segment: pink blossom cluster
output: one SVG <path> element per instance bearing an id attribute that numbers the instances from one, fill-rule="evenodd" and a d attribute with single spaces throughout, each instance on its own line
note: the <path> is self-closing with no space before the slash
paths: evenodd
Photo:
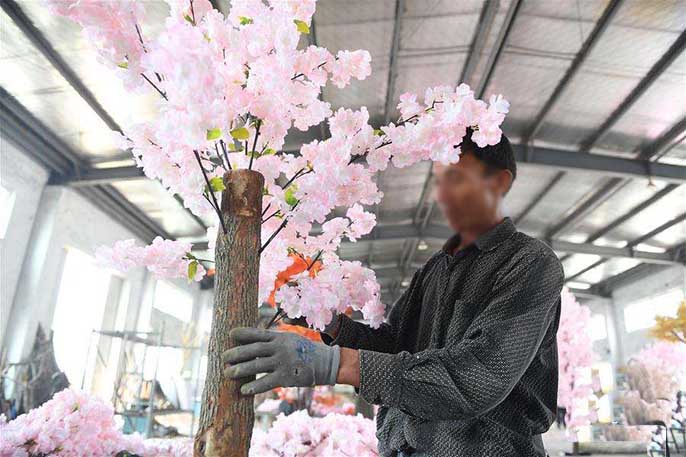
<path id="1" fill-rule="evenodd" d="M 421 160 L 437 161 L 445 164 L 458 162 L 459 158 L 459 146 L 469 127 L 474 130 L 472 138 L 477 145 L 482 147 L 499 143 L 502 133 L 500 127 L 509 109 L 509 103 L 501 96 L 491 96 L 488 104 L 474 98 L 474 93 L 467 84 L 460 84 L 457 88 L 442 86 L 427 89 L 422 103 L 417 102 L 417 95 L 406 93 L 401 95 L 398 107 L 402 116 L 396 124 L 392 123 L 379 129 L 384 133 L 383 143 L 390 143 L 388 148 L 376 149 L 367 159 L 373 169 L 385 169 L 389 160 L 397 167 L 409 166 Z"/>
<path id="2" fill-rule="evenodd" d="M 588 307 L 580 304 L 566 286 L 561 292 L 561 313 L 557 339 L 559 360 L 558 405 L 567 409 L 567 424 L 571 439 L 575 437 L 575 428 L 590 424 L 594 418 L 594 414 L 589 404 L 593 391 L 591 376 L 591 366 L 593 359 L 592 339 L 590 333 L 590 326 L 591 312 Z"/>
<path id="3" fill-rule="evenodd" d="M 652 401 L 658 398 L 674 399 L 679 387 L 686 383 L 686 344 L 659 341 L 645 347 L 634 356 L 627 367 L 627 374 L 632 384 L 630 389 L 639 391 L 645 400 Z"/>
<path id="4" fill-rule="evenodd" d="M 0 457 L 26 457 L 36 455 L 49 455 L 75 457 L 110 457 L 123 450 L 143 455 L 147 453 L 141 437 L 136 435 L 125 436 L 117 428 L 114 420 L 112 407 L 82 392 L 68 389 L 56 394 L 51 400 L 10 422 L 0 421 Z"/>
<path id="5" fill-rule="evenodd" d="M 378 456 L 374 422 L 359 415 L 355 416 L 336 414 L 331 414 L 321 418 L 314 418 L 309 416 L 307 411 L 301 410 L 287 416 L 280 415 L 266 433 L 259 430 L 254 431 L 251 446 L 251 455 L 262 457 L 341 457 L 347 456 L 364 457 Z"/>
<path id="6" fill-rule="evenodd" d="M 187 257 L 191 249 L 191 244 L 186 242 L 167 240 L 157 236 L 149 246 L 138 246 L 134 239 L 118 241 L 112 247 L 102 246 L 96 250 L 96 258 L 100 264 L 114 268 L 120 271 L 127 271 L 132 268 L 145 265 L 158 279 L 169 278 L 187 278 L 189 265 L 194 259 Z M 205 268 L 195 260 L 196 271 L 192 279 L 198 282 L 205 276 Z"/>
<path id="7" fill-rule="evenodd" d="M 78 23 L 82 26 L 88 41 L 96 45 L 99 60 L 112 68 L 125 82 L 130 88 L 138 84 L 139 74 L 142 70 L 139 64 L 144 49 L 141 44 L 143 39 L 142 31 L 139 26 L 145 12 L 143 3 L 135 1 L 107 0 L 51 0 L 45 2 L 53 14 L 64 16 Z"/>
<path id="8" fill-rule="evenodd" d="M 302 274 L 297 285 L 283 288 L 278 299 L 291 316 L 303 315 L 318 329 L 327 323 L 333 313 L 350 306 L 360 311 L 376 326 L 384 316 L 374 273 L 360 264 L 341 261 L 335 253 L 343 239 L 354 241 L 371 232 L 376 222 L 374 216 L 362 207 L 379 203 L 382 197 L 373 178 L 390 164 L 401 167 L 426 159 L 450 163 L 459 161 L 459 146 L 468 128 L 476 130 L 471 138 L 481 146 L 498 143 L 509 104 L 498 95 L 486 102 L 475 99 L 473 91 L 465 84 L 427 89 L 421 102 L 412 94 L 402 94 L 398 107 L 401 116 L 396 122 L 374 129 L 366 108 L 333 110 L 319 95 L 328 82 L 340 88 L 371 75 L 371 56 L 365 50 L 331 52 L 318 46 L 299 47 L 303 34 L 308 34 L 316 0 L 234 0 L 226 17 L 212 8 L 208 0 L 167 0 L 171 15 L 155 34 L 145 28 L 145 4 L 132 12 L 128 2 L 84 0 L 46 0 L 58 14 L 66 15 L 84 27 L 87 37 L 101 49 L 101 56 L 129 84 L 136 80 L 136 90 L 155 94 L 159 99 L 154 116 L 127 124 L 118 139 L 121 148 L 131 150 L 137 163 L 150 178 L 159 180 L 171 193 L 178 194 L 191 211 L 202 218 L 218 210 L 211 197 L 220 198 L 219 191 L 208 184 L 230 169 L 251 168 L 265 176 L 262 240 L 264 247 L 260 260 L 260 301 L 264 301 L 273 289 L 277 274 L 290 265 L 292 253 L 319 260 L 322 266 L 316 278 Z M 163 255 L 163 261 L 152 261 L 128 244 L 103 251 L 103 258 L 119 269 L 139 265 L 156 268 L 157 275 L 180 276 L 190 261 L 178 252 Z M 296 151 L 284 149 L 286 134 L 293 129 L 304 130 L 327 121 L 331 137 L 307 143 Z M 344 216 L 335 215 L 336 210 L 347 210 Z M 174 256 L 176 265 L 167 262 Z"/>
<path id="9" fill-rule="evenodd" d="M 304 316 L 309 325 L 321 331 L 331 320 L 334 313 L 343 313 L 350 307 L 354 310 L 360 310 L 364 317 L 372 327 L 378 327 L 383 320 L 384 314 L 384 308 L 379 299 L 380 289 L 373 271 L 364 267 L 358 262 L 325 259 L 325 264 L 329 266 L 313 277 L 306 273 L 302 273 L 293 278 L 293 284 L 286 284 L 279 288 L 275 296 L 276 300 L 289 317 L 294 318 Z"/>
<path id="10" fill-rule="evenodd" d="M 686 344 L 672 343 L 663 341 L 659 341 L 644 348 L 632 358 L 643 365 L 649 370 L 655 372 L 663 373 L 671 377 L 677 381 L 682 381 L 686 375 Z"/>
<path id="11" fill-rule="evenodd" d="M 192 441 L 188 439 L 163 440 L 159 439 L 144 440 L 139 434 L 124 435 L 117 427 L 112 406 L 103 402 L 97 398 L 77 390 L 67 389 L 56 394 L 51 400 L 10 422 L 0 415 L 0 457 L 28 457 L 48 455 L 59 457 L 112 457 L 123 451 L 142 457 L 192 457 Z M 267 433 L 259 429 L 254 430 L 251 455 L 256 457 L 337 456 L 377 456 L 374 422 L 359 416 L 332 414 L 323 418 L 312 418 L 304 411 L 299 411 L 288 416 L 279 416 Z"/>

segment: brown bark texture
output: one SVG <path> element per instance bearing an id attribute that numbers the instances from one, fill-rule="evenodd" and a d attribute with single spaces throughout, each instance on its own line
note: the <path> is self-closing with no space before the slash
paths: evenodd
<path id="1" fill-rule="evenodd" d="M 223 233 L 220 226 L 216 245 L 215 262 L 216 269 L 213 319 L 209 343 L 207 372 L 199 421 L 199 429 L 194 442 L 194 457 L 248 457 L 254 420 L 253 397 L 240 395 L 240 382 L 225 377 L 223 370 L 222 353 L 233 346 L 228 334 L 233 327 L 256 326 L 258 317 L 258 284 L 262 202 L 263 176 L 256 171 L 241 169 L 226 172 L 223 179 L 226 189 L 222 192 L 221 212 L 228 233 Z"/>

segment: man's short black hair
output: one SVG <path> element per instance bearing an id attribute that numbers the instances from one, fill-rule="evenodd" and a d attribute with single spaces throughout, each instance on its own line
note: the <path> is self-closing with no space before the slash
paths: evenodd
<path id="1" fill-rule="evenodd" d="M 483 163 L 485 163 L 489 171 L 505 170 L 509 170 L 513 177 L 512 181 L 516 180 L 517 168 L 514 153 L 508 138 L 503 134 L 499 143 L 495 145 L 488 145 L 482 148 L 472 141 L 472 136 L 473 130 L 469 127 L 465 136 L 460 146 L 462 153 L 468 153 L 472 154 Z"/>

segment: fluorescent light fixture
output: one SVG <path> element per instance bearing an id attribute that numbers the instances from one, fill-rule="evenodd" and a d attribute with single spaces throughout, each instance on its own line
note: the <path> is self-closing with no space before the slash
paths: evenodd
<path id="1" fill-rule="evenodd" d="M 565 284 L 569 287 L 575 289 L 585 290 L 590 289 L 591 285 L 587 283 L 580 282 L 574 281 L 570 281 Z"/>

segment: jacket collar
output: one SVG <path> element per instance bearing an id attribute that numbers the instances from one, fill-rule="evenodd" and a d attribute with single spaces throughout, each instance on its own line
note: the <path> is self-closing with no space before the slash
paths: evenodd
<path id="1" fill-rule="evenodd" d="M 502 222 L 497 225 L 487 232 L 478 237 L 474 244 L 478 249 L 485 252 L 493 250 L 513 235 L 516 231 L 516 227 L 509 217 L 505 217 Z M 449 254 L 452 254 L 455 248 L 459 246 L 461 238 L 458 232 L 447 240 L 443 247 L 443 251 Z"/>

